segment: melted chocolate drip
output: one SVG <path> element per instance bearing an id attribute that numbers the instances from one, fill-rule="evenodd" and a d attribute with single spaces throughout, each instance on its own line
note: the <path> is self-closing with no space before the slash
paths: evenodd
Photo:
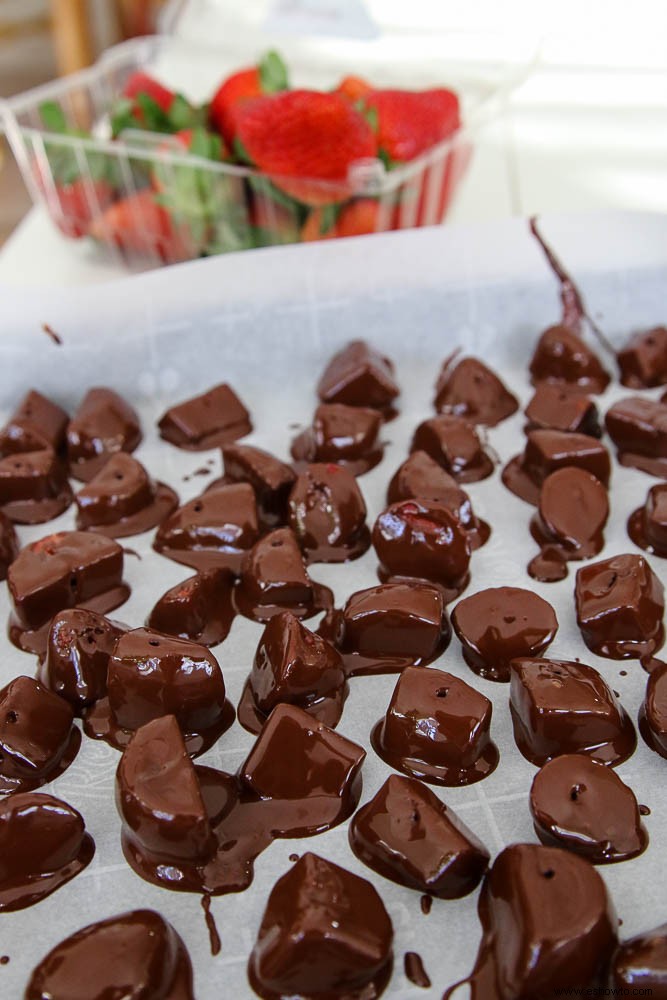
<path id="1" fill-rule="evenodd" d="M 76 479 L 87 482 L 99 472 L 112 454 L 121 451 L 130 453 L 134 451 L 142 439 L 142 435 L 138 415 L 126 401 L 111 389 L 96 387 L 89 390 L 67 426 L 67 452 L 71 473 Z"/>
<path id="2" fill-rule="evenodd" d="M 49 338 L 54 345 L 58 346 L 62 346 L 63 342 L 62 338 L 50 325 L 46 323 L 42 323 L 41 329 Z"/>
<path id="3" fill-rule="evenodd" d="M 381 416 L 375 409 L 337 404 L 321 404 L 315 412 L 312 426 L 301 432 L 292 442 L 291 453 L 298 471 L 311 463 L 335 463 L 346 467 L 355 476 L 363 475 L 380 463 L 384 452 L 384 444 L 377 441 L 381 423 Z"/>
<path id="4" fill-rule="evenodd" d="M 479 481 L 489 477 L 494 472 L 494 462 L 484 447 L 473 425 L 462 417 L 446 414 L 421 422 L 415 431 L 410 448 L 411 452 L 424 451 L 459 483 L 469 483 Z"/>
<path id="5" fill-rule="evenodd" d="M 415 985 L 422 988 L 430 988 L 432 984 L 430 979 L 424 967 L 423 961 L 420 955 L 415 952 L 406 952 L 404 956 L 404 968 L 405 976 Z"/>
<path id="6" fill-rule="evenodd" d="M 163 439 L 182 449 L 199 451 L 225 445 L 250 433 L 253 428 L 249 413 L 232 388 L 226 384 L 219 384 L 201 395 L 189 399 L 167 410 L 158 423 L 160 435 Z"/>
<path id="7" fill-rule="evenodd" d="M 530 528 L 532 536 L 542 549 L 541 562 L 530 561 L 528 572 L 537 579 L 550 578 L 549 571 L 550 564 L 558 570 L 558 562 L 563 566 L 570 560 L 582 560 L 598 554 L 604 546 L 603 530 L 609 515 L 609 504 L 607 492 L 599 480 L 584 470 L 574 467 L 565 467 L 549 475 L 543 482 L 538 503 L 538 510 L 531 520 Z M 541 576 L 540 571 L 545 565 L 547 570 Z M 561 579 L 563 575 L 557 575 L 555 579 Z"/>
<path id="8" fill-rule="evenodd" d="M 423 914 L 427 915 L 431 912 L 433 899 L 430 895 L 421 895 L 420 902 L 420 907 Z"/>
<path id="9" fill-rule="evenodd" d="M 456 353 L 445 361 L 436 383 L 435 410 L 441 414 L 450 414 L 467 419 L 472 423 L 493 427 L 515 413 L 519 406 L 518 400 L 506 387 L 494 372 L 478 359 L 470 357 L 456 361 Z"/>
<path id="10" fill-rule="evenodd" d="M 77 528 L 84 530 L 93 530 L 113 538 L 128 537 L 154 528 L 175 510 L 178 505 L 178 497 L 172 489 L 163 483 L 151 480 L 146 470 L 137 460 L 123 452 L 118 452 L 110 457 L 102 468 L 76 496 L 77 509 Z"/>
<path id="11" fill-rule="evenodd" d="M 201 904 L 204 912 L 206 925 L 209 936 L 210 950 L 213 957 L 217 956 L 221 950 L 221 941 L 215 920 L 211 910 L 211 906 L 212 898 L 210 894 L 204 893 L 201 898 Z"/>
<path id="12" fill-rule="evenodd" d="M 211 569 L 199 573 L 172 587 L 161 597 L 152 610 L 147 621 L 147 627 L 184 639 L 210 646 L 217 645 L 227 637 L 235 616 L 232 598 L 235 577 L 229 569 Z"/>

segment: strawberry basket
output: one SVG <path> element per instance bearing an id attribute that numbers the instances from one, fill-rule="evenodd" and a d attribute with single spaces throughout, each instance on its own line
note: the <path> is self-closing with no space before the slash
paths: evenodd
<path id="1" fill-rule="evenodd" d="M 92 253 L 107 253 L 123 265 L 139 269 L 248 248 L 436 224 L 444 220 L 471 157 L 475 128 L 501 110 L 511 90 L 525 77 L 534 59 L 534 46 L 526 39 L 468 32 L 424 37 L 384 37 L 364 42 L 314 39 L 273 39 L 253 33 L 235 36 L 229 47 L 196 45 L 166 35 L 139 39 L 112 48 L 91 68 L 0 103 L 5 130 L 34 201 L 42 205 L 65 237 L 89 241 Z M 291 88 L 266 100 L 244 101 L 235 138 L 212 127 L 220 82 L 246 65 L 276 81 L 282 75 L 281 63 L 273 50 L 278 47 L 291 72 Z M 448 96 L 446 128 L 433 132 L 430 110 L 410 105 L 396 109 L 398 88 L 414 91 L 435 87 Z M 423 131 L 409 153 L 401 157 L 405 118 Z M 296 122 L 288 144 L 276 145 L 277 123 Z M 381 149 L 378 130 L 388 132 L 390 122 L 394 130 Z"/>

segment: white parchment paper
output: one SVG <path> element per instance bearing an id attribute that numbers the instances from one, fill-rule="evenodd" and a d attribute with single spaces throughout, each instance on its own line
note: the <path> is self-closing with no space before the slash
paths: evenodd
<path id="1" fill-rule="evenodd" d="M 76 292 L 27 293 L 0 288 L 0 419 L 5 420 L 26 390 L 33 385 L 72 411 L 89 385 L 108 384 L 127 396 L 141 413 L 145 440 L 135 454 L 155 476 L 171 484 L 185 501 L 204 488 L 211 478 L 189 474 L 204 466 L 219 474 L 220 453 L 184 454 L 158 439 L 154 423 L 167 406 L 221 381 L 229 381 L 251 409 L 256 431 L 246 439 L 287 459 L 296 424 L 308 423 L 315 405 L 314 384 L 331 353 L 353 337 L 365 337 L 394 357 L 401 385 L 400 417 L 385 428 L 386 456 L 378 468 L 360 480 L 371 523 L 383 508 L 387 480 L 406 455 L 415 424 L 432 414 L 433 385 L 441 362 L 457 345 L 491 363 L 525 404 L 532 393 L 525 370 L 538 332 L 559 317 L 558 289 L 524 223 L 516 220 L 488 226 L 426 230 L 302 247 L 259 251 L 187 265 Z M 32 968 L 52 946 L 87 923 L 142 906 L 154 907 L 172 922 L 187 943 L 195 968 L 195 994 L 198 1000 L 251 997 L 245 967 L 271 886 L 290 867 L 289 854 L 312 850 L 373 881 L 385 902 L 395 927 L 395 968 L 387 998 L 440 997 L 444 988 L 471 970 L 479 939 L 475 894 L 453 903 L 435 900 L 430 915 L 422 915 L 418 894 L 385 881 L 358 862 L 347 845 L 347 824 L 306 841 L 278 840 L 256 862 L 254 883 L 246 893 L 215 898 L 211 907 L 223 941 L 220 955 L 212 959 L 199 897 L 159 889 L 141 881 L 123 860 L 112 790 L 118 752 L 84 737 L 82 749 L 71 768 L 46 789 L 81 810 L 98 847 L 92 864 L 80 876 L 33 908 L 0 916 L 0 953 L 11 957 L 0 969 L 0 998 L 20 998 Z M 543 229 L 579 280 L 592 310 L 614 343 L 620 344 L 630 331 L 667 320 L 667 219 L 653 216 L 546 217 Z M 470 593 L 491 585 L 519 585 L 538 592 L 555 606 L 561 628 L 547 655 L 580 659 L 598 668 L 635 719 L 647 678 L 637 662 L 601 660 L 587 651 L 576 628 L 573 602 L 574 564 L 567 580 L 550 586 L 533 582 L 524 569 L 536 549 L 527 527 L 533 510 L 504 489 L 497 474 L 468 487 L 476 512 L 494 526 L 489 544 L 472 556 Z M 513 841 L 535 841 L 526 796 L 535 770 L 514 747 L 508 708 L 508 686 L 483 681 L 465 667 L 456 638 L 437 663 L 480 688 L 494 703 L 493 735 L 501 751 L 500 765 L 491 777 L 469 788 L 435 790 L 487 844 L 492 855 Z M 667 920 L 662 864 L 667 848 L 667 763 L 640 743 L 635 754 L 618 772 L 649 808 L 650 848 L 637 860 L 600 869 L 613 896 L 627 936 Z M 369 747 L 369 730 L 386 708 L 396 677 L 355 678 L 338 730 L 367 748 L 362 802 L 369 800 L 390 772 Z M 160 594 L 191 572 L 153 553 L 149 533 L 124 542 L 142 557 L 126 556 L 126 574 L 133 596 L 114 616 L 135 627 L 142 624 Z M 611 515 L 602 556 L 636 550 L 625 534 L 625 522 L 655 480 L 614 465 Z M 237 703 L 261 631 L 260 626 L 238 617 L 227 640 L 216 649 L 232 702 Z M 355 590 L 376 583 L 373 550 L 349 566 L 312 566 L 312 577 L 332 586 L 339 606 Z M 242 763 L 254 739 L 236 723 L 201 761 L 231 771 Z M 502 464 L 522 448 L 522 413 L 487 434 Z M 34 673 L 35 661 L 1 638 L 0 685 L 21 673 Z M 434 984 L 430 992 L 411 985 L 403 973 L 403 954 L 418 951 Z M 22 544 L 75 524 L 72 510 L 47 526 L 18 529 Z M 599 400 L 602 411 L 627 391 L 616 385 Z M 47 321 L 63 338 L 57 348 L 40 328 Z M 0 621 L 9 613 L 5 586 L 0 587 Z M 648 557 L 663 582 L 667 563 Z"/>

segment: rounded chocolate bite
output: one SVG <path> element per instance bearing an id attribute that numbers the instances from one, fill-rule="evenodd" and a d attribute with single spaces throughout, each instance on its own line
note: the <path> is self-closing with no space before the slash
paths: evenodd
<path id="1" fill-rule="evenodd" d="M 633 512 L 630 516 L 627 523 L 627 532 L 632 541 L 639 547 L 655 555 L 663 558 L 667 557 L 667 483 L 661 483 L 649 488 L 644 505 Z"/>
<path id="2" fill-rule="evenodd" d="M 229 569 L 208 569 L 189 578 L 166 591 L 154 606 L 146 623 L 149 628 L 208 646 L 213 646 L 223 641 L 228 634 L 235 615 L 232 598 L 235 576 Z"/>
<path id="3" fill-rule="evenodd" d="M 315 411 L 312 426 L 301 432 L 292 442 L 291 454 L 295 461 L 295 468 L 299 470 L 309 463 L 334 463 L 347 467 L 354 476 L 360 476 L 374 468 L 382 460 L 385 446 L 377 440 L 383 418 L 378 411 L 367 407 L 349 406 L 341 404 L 321 404 Z"/>
<path id="4" fill-rule="evenodd" d="M 598 554 L 604 544 L 603 530 L 609 515 L 609 503 L 607 491 L 597 478 L 585 470 L 574 467 L 566 467 L 549 474 L 542 484 L 538 505 L 538 510 L 531 523 L 531 534 L 540 545 L 557 544 L 561 546 L 567 559 L 585 559 Z"/>
<path id="5" fill-rule="evenodd" d="M 288 505 L 288 522 L 296 537 L 308 563 L 321 562 L 346 562 L 360 557 L 370 546 L 370 532 L 366 523 L 366 507 L 362 494 L 352 473 L 342 465 L 318 463 L 308 465 L 299 475 L 290 493 Z"/>
<path id="6" fill-rule="evenodd" d="M 472 357 L 467 357 L 457 361 L 456 353 L 444 362 L 436 384 L 435 409 L 440 414 L 450 414 L 465 418 L 474 424 L 480 424 L 493 427 L 515 413 L 519 406 L 518 400 L 506 387 L 496 374 L 481 361 Z"/>
<path id="7" fill-rule="evenodd" d="M 541 429 L 583 434 L 600 439 L 602 433 L 596 403 L 578 389 L 563 383 L 540 383 L 536 388 L 533 396 L 526 407 L 525 412 L 527 420 L 526 431 Z"/>
<path id="8" fill-rule="evenodd" d="M 492 704 L 485 696 L 455 676 L 434 668 L 408 667 L 400 675 L 385 716 L 372 730 L 371 739 L 375 751 L 391 766 L 409 775 L 431 783 L 452 786 L 470 784 L 481 780 L 495 770 L 499 757 L 498 750 L 490 736 Z"/>
<path id="9" fill-rule="evenodd" d="M 0 800 L 0 912 L 18 910 L 32 905 L 49 895 L 81 872 L 92 860 L 95 850 L 94 842 L 86 832 L 83 817 L 66 803 L 50 795 L 32 792 L 21 792 Z"/>
<path id="10" fill-rule="evenodd" d="M 616 988 L 635 989 L 637 995 L 651 996 L 655 1000 L 667 1000 L 667 924 L 663 924 L 653 930 L 638 935 L 625 941 L 619 946 L 612 959 L 610 974 L 610 984 Z"/>
<path id="11" fill-rule="evenodd" d="M 551 644 L 558 630 L 557 618 L 551 605 L 532 591 L 511 587 L 488 588 L 460 601 L 452 612 L 452 625 L 462 645 L 463 658 L 473 671 L 491 681 L 510 681 L 510 660 L 522 656 L 538 656 Z"/>
<path id="12" fill-rule="evenodd" d="M 0 511 L 12 521 L 21 524 L 41 524 L 53 519 L 63 513 L 72 503 L 73 495 L 67 479 L 64 466 L 51 447 L 42 450 L 10 455 L 0 459 Z"/>
<path id="13" fill-rule="evenodd" d="M 23 398 L 5 426 L 0 431 L 0 454 L 5 455 L 38 451 L 49 448 L 58 453 L 62 452 L 65 441 L 65 432 L 69 418 L 67 413 L 55 403 L 35 390 L 30 390 Z"/>
<path id="14" fill-rule="evenodd" d="M 637 801 L 631 788 L 624 784 L 613 769 L 582 754 L 565 754 L 552 759 L 542 767 L 533 780 L 530 796 L 530 808 L 536 832 L 540 840 L 547 845 L 566 848 L 586 858 L 594 864 L 605 864 L 623 861 L 641 854 L 648 846 L 648 835 L 642 822 Z"/>
<path id="15" fill-rule="evenodd" d="M 485 449 L 474 426 L 464 418 L 449 414 L 446 414 L 421 422 L 415 431 L 410 448 L 411 452 L 424 451 L 459 483 L 477 482 L 489 477 L 494 472 L 494 462 Z"/>
<path id="16" fill-rule="evenodd" d="M 535 658 L 516 658 L 511 665 L 510 708 L 516 744 L 525 758 L 540 767 L 557 755 L 577 753 L 584 754 L 605 764 L 616 766 L 631 756 L 636 747 L 636 735 L 632 722 L 618 699 L 597 671 L 590 666 L 576 662 Z"/>
<path id="17" fill-rule="evenodd" d="M 501 476 L 504 485 L 522 500 L 533 505 L 537 505 L 542 484 L 550 474 L 565 467 L 575 467 L 585 470 L 598 479 L 603 486 L 608 487 L 611 473 L 610 455 L 604 445 L 587 435 L 548 430 L 528 431 L 525 451 L 510 460 L 503 469 Z"/>
<path id="18" fill-rule="evenodd" d="M 380 563 L 379 575 L 384 582 L 390 577 L 401 577 L 424 579 L 440 586 L 449 601 L 463 590 L 469 578 L 470 542 L 458 519 L 449 509 L 437 502 L 414 499 L 393 504 L 378 517 L 373 528 L 372 541 Z"/>
<path id="19" fill-rule="evenodd" d="M 109 388 L 95 387 L 88 391 L 68 425 L 66 434 L 68 459 L 71 473 L 76 479 L 87 482 L 97 474 L 112 454 L 121 451 L 132 453 L 143 438 L 137 412 L 119 395 Z"/>
<path id="20" fill-rule="evenodd" d="M 369 882 L 312 853 L 305 853 L 275 884 L 270 894 L 248 965 L 248 975 L 252 987 L 259 996 L 269 1000 L 287 996 L 340 998 L 363 996 L 367 1000 L 374 1000 L 381 995 L 391 976 L 393 931 L 392 924 L 380 897 Z"/>
<path id="21" fill-rule="evenodd" d="M 667 327 L 659 326 L 648 330 L 635 333 L 618 352 L 617 357 L 621 384 L 630 388 L 638 389 L 664 385 L 667 381 Z"/>
<path id="22" fill-rule="evenodd" d="M 640 732 L 646 744 L 657 753 L 667 759 L 667 664 L 662 664 L 649 675 L 644 698 L 639 713 L 639 726 Z"/>
<path id="23" fill-rule="evenodd" d="M 258 448 L 248 445 L 230 444 L 223 447 L 224 482 L 248 482 L 255 492 L 258 514 L 261 523 L 270 529 L 286 523 L 288 515 L 288 500 L 290 491 L 296 479 L 296 474 L 292 468 L 269 453 Z"/>
<path id="24" fill-rule="evenodd" d="M 639 396 L 632 396 L 619 401 L 611 406 L 605 417 L 606 429 L 617 448 L 617 458 L 621 465 L 633 467 L 660 478 L 667 478 L 667 403 L 662 400 L 658 401 Z"/>
<path id="25" fill-rule="evenodd" d="M 150 629 L 140 628 L 123 633 L 117 640 L 108 664 L 107 695 L 84 712 L 84 729 L 88 736 L 104 740 L 120 750 L 127 745 L 133 733 L 147 722 L 165 715 L 174 715 L 183 732 L 188 752 L 195 756 L 207 749 L 227 730 L 234 720 L 233 708 L 225 696 L 225 684 L 217 660 L 205 646 L 159 633 Z"/>
<path id="26" fill-rule="evenodd" d="M 35 968 L 26 989 L 25 1000 L 107 1000 L 111 997 L 125 997 L 138 1000 L 194 1000 L 192 964 L 184 942 L 170 923 L 152 910 L 134 910 L 87 926 L 62 941 L 47 954 Z"/>
<path id="27" fill-rule="evenodd" d="M 591 651 L 598 655 L 615 659 L 651 657 L 662 645 L 664 640 L 663 618 L 665 609 L 663 585 L 643 557 L 631 554 L 622 554 L 580 568 L 576 574 L 575 599 L 578 624 L 585 643 Z"/>
<path id="28" fill-rule="evenodd" d="M 0 511 L 0 581 L 6 579 L 8 567 L 17 557 L 19 550 L 19 544 L 15 529 L 11 521 Z"/>
<path id="29" fill-rule="evenodd" d="M 563 382 L 577 386 L 585 392 L 603 393 L 610 381 L 610 377 L 601 364 L 597 356 L 578 334 L 564 325 L 555 325 L 545 330 L 539 340 L 529 366 L 532 384 L 536 385 L 542 382 Z"/>
<path id="30" fill-rule="evenodd" d="M 91 529 L 115 538 L 131 536 L 155 527 L 174 511 L 178 504 L 178 498 L 175 492 L 163 483 L 152 481 L 144 467 L 133 457 L 120 451 L 110 457 L 103 467 L 76 495 L 77 513 L 77 528 L 84 530 Z"/>
<path id="31" fill-rule="evenodd" d="M 219 384 L 206 392 L 176 405 L 165 412 L 158 422 L 160 437 L 181 449 L 199 451 L 221 446 L 249 434 L 253 428 L 248 411 L 232 388 L 226 384 Z"/>
<path id="32" fill-rule="evenodd" d="M 394 377 L 394 367 L 391 361 L 382 355 L 363 340 L 355 340 L 350 342 L 330 359 L 317 385 L 317 392 L 321 402 L 344 404 L 350 406 L 369 407 L 387 412 L 400 392 Z"/>
<path id="33" fill-rule="evenodd" d="M 478 885 L 488 866 L 489 854 L 485 847 L 453 811 L 449 808 L 427 787 L 416 779 L 392 774 L 369 802 L 359 809 L 350 822 L 349 831 L 350 846 L 357 857 L 372 869 L 384 877 L 420 892 L 445 899 L 460 898 L 472 892 Z"/>

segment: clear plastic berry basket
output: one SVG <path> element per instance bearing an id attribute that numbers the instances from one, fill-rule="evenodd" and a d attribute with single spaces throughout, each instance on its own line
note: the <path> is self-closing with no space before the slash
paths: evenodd
<path id="1" fill-rule="evenodd" d="M 479 124 L 500 112 L 511 90 L 525 78 L 537 55 L 534 40 L 511 34 L 464 32 L 384 36 L 368 41 L 272 37 L 254 32 L 241 32 L 226 45 L 207 46 L 165 36 L 137 39 L 109 49 L 93 67 L 0 103 L 7 135 L 34 201 L 44 206 L 61 233 L 74 239 L 88 239 L 92 253 L 107 253 L 120 264 L 138 270 L 219 253 L 327 237 L 423 226 L 443 222 L 472 155 L 474 133 Z M 141 69 L 195 103 L 208 100 L 224 78 L 241 67 L 255 64 L 265 51 L 278 48 L 289 67 L 291 86 L 330 90 L 346 75 L 363 75 L 377 88 L 423 89 L 442 85 L 458 92 L 463 126 L 453 135 L 407 163 L 387 169 L 382 159 L 365 159 L 352 164 L 345 179 L 334 183 L 312 178 L 289 178 L 267 174 L 249 167 L 204 159 L 185 151 L 172 137 L 132 128 L 113 140 L 107 111 L 132 73 Z M 45 127 L 41 110 L 46 102 L 59 108 L 69 128 L 89 135 L 65 135 Z M 130 199 L 120 229 L 109 206 Z M 331 224 L 350 208 L 355 219 L 350 227 Z M 169 195 L 178 191 L 178 212 L 169 209 Z M 56 181 L 64 175 L 76 178 L 76 185 Z"/>

